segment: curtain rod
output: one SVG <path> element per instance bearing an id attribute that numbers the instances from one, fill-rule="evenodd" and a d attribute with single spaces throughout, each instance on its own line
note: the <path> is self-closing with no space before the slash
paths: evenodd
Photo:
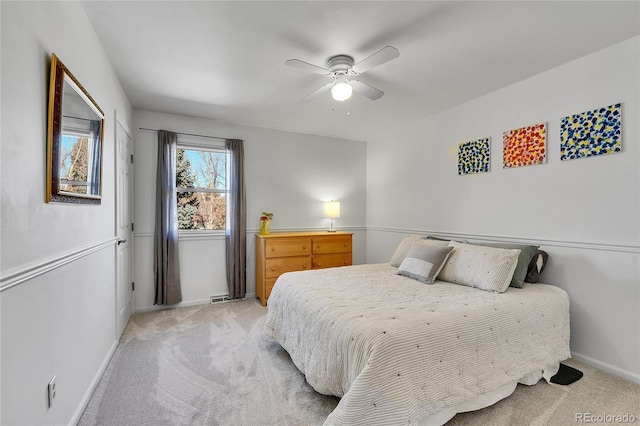
<path id="1" fill-rule="evenodd" d="M 192 136 L 208 138 L 225 140 L 229 138 L 213 136 L 196 134 L 180 132 L 174 132 L 181 135 Z M 159 131 L 159 129 L 155 129 L 145 128 L 140 127 L 139 130 L 155 131 Z"/>

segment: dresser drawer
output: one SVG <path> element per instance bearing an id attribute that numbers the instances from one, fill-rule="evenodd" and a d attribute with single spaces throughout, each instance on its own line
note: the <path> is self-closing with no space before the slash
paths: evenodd
<path id="1" fill-rule="evenodd" d="M 348 266 L 352 265 L 352 257 L 351 253 L 339 253 L 335 254 L 313 255 L 313 268 L 316 269 L 329 268 L 333 267 Z"/>
<path id="2" fill-rule="evenodd" d="M 344 232 L 311 231 L 313 232 L 280 232 L 264 235 L 256 235 L 255 243 L 256 255 L 255 259 L 256 295 L 261 301 L 262 306 L 265 306 L 278 277 L 283 273 L 352 265 L 352 234 Z"/>
<path id="3" fill-rule="evenodd" d="M 270 239 L 266 241 L 265 253 L 265 257 L 269 258 L 276 257 L 298 256 L 309 255 L 311 254 L 312 243 L 311 238 L 306 238 L 284 238 Z"/>
<path id="4" fill-rule="evenodd" d="M 265 279 L 265 299 L 268 299 L 275 283 L 277 280 L 277 278 L 267 278 L 269 279 Z"/>
<path id="5" fill-rule="evenodd" d="M 294 271 L 311 270 L 311 258 L 307 256 L 305 257 L 277 258 L 267 259 L 265 261 L 265 278 L 276 278 L 283 273 Z"/>
<path id="6" fill-rule="evenodd" d="M 313 239 L 313 255 L 321 254 L 342 253 L 352 253 L 352 241 L 351 234 L 347 236 L 337 236 L 315 237 Z"/>

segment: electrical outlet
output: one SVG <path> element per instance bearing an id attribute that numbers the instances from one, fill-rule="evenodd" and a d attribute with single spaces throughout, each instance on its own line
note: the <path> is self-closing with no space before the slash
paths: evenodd
<path id="1" fill-rule="evenodd" d="M 53 377 L 48 384 L 47 388 L 48 394 L 48 405 L 50 409 L 53 405 L 54 400 L 56 396 L 56 376 L 53 376 Z"/>

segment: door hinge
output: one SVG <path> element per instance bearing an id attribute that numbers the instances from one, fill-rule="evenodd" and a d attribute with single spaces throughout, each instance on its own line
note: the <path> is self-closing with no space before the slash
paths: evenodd
<path id="1" fill-rule="evenodd" d="M 132 221 L 131 226 L 131 232 L 135 231 L 134 230 L 134 224 Z"/>
<path id="2" fill-rule="evenodd" d="M 131 286 L 132 291 L 135 291 L 135 282 L 133 282 L 132 281 Z"/>
<path id="3" fill-rule="evenodd" d="M 130 160 L 133 165 L 134 162 L 134 155 L 132 154 L 130 154 Z"/>

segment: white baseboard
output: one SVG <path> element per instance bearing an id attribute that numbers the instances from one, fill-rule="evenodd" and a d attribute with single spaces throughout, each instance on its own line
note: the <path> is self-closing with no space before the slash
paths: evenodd
<path id="1" fill-rule="evenodd" d="M 203 299 L 201 300 L 196 300 L 181 302 L 177 304 L 173 305 L 155 305 L 140 307 L 135 308 L 135 313 L 140 313 L 156 311 L 170 309 L 186 307 L 210 304 L 210 299 Z"/>
<path id="2" fill-rule="evenodd" d="M 572 357 L 573 357 L 582 362 L 603 371 L 607 372 L 635 383 L 640 385 L 640 374 L 625 370 L 589 357 L 572 351 Z"/>
<path id="3" fill-rule="evenodd" d="M 78 406 L 69 424 L 72 425 L 76 425 L 79 421 L 91 398 L 110 361 L 118 346 L 119 342 L 117 339 L 113 343 L 90 384 Z"/>
<path id="4" fill-rule="evenodd" d="M 195 300 L 182 302 L 177 304 L 168 306 L 166 305 L 155 305 L 135 308 L 135 313 L 142 313 L 162 310 L 178 308 L 210 304 L 210 299 L 204 299 L 200 300 Z M 256 296 L 255 292 L 253 293 L 248 293 L 245 295 L 246 299 L 255 298 Z"/>

